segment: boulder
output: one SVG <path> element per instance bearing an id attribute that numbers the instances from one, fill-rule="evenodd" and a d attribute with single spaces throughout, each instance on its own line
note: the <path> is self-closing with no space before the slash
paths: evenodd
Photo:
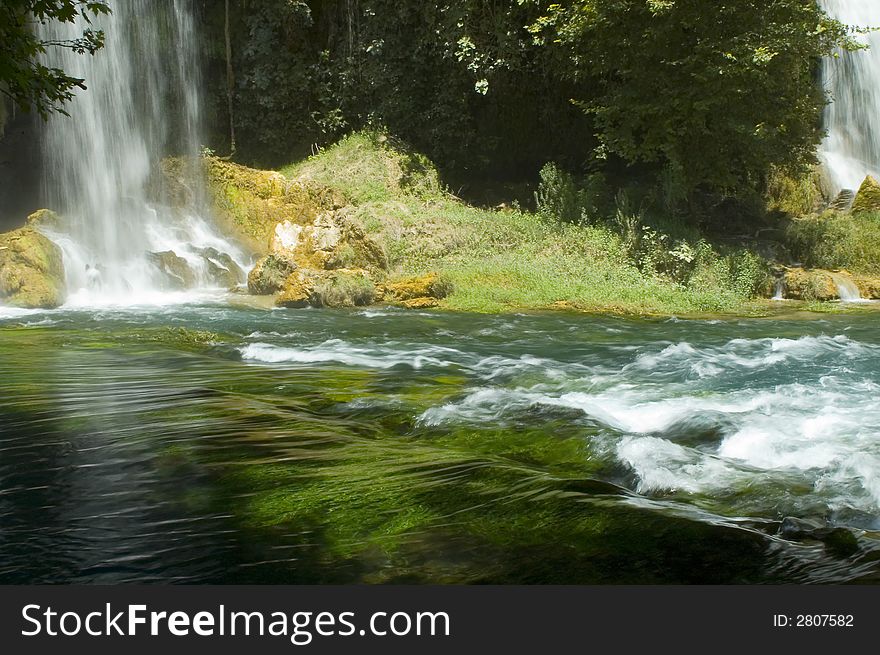
<path id="1" fill-rule="evenodd" d="M 196 285 L 196 276 L 186 260 L 170 250 L 161 252 L 148 252 L 148 259 L 162 275 L 165 288 L 176 290 L 190 289 Z"/>
<path id="2" fill-rule="evenodd" d="M 281 256 L 273 254 L 259 260 L 248 276 L 248 291 L 253 295 L 272 295 L 284 289 L 286 281 L 298 268 L 295 262 Z"/>
<path id="3" fill-rule="evenodd" d="M 276 306 L 288 308 L 304 308 L 310 305 L 316 277 L 314 272 L 301 269 L 292 273 L 285 281 L 282 289 L 275 302 Z"/>
<path id="4" fill-rule="evenodd" d="M 246 277 L 244 272 L 241 268 L 229 254 L 217 250 L 214 248 L 209 247 L 198 250 L 198 254 L 205 260 L 208 274 L 214 284 L 226 288 L 233 288 L 245 281 Z"/>
<path id="5" fill-rule="evenodd" d="M 869 175 L 865 179 L 859 189 L 852 204 L 851 210 L 853 213 L 872 212 L 880 212 L 880 185 L 875 178 Z"/>
<path id="6" fill-rule="evenodd" d="M 0 235 L 0 301 L 9 305 L 26 308 L 55 308 L 63 304 L 66 298 L 65 280 L 61 250 L 57 245 L 31 227 L 27 227 Z"/>

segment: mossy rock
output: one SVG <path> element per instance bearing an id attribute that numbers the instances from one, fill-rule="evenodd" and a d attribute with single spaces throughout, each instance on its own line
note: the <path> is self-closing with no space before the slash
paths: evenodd
<path id="1" fill-rule="evenodd" d="M 316 280 L 316 276 L 314 272 L 300 269 L 290 274 L 284 282 L 279 294 L 275 302 L 276 306 L 287 308 L 304 308 L 310 306 L 312 294 Z"/>
<path id="2" fill-rule="evenodd" d="M 387 270 L 388 260 L 383 249 L 352 222 L 347 221 L 341 212 L 327 211 L 318 215 L 312 223 L 305 225 L 288 221 L 276 225 L 271 236 L 269 246 L 270 253 L 293 261 L 300 267 L 318 270 L 353 269 Z"/>
<path id="3" fill-rule="evenodd" d="M 345 269 L 330 271 L 321 271 L 305 269 L 299 269 L 288 277 L 282 290 L 276 300 L 276 306 L 290 308 L 301 308 L 309 306 L 320 308 L 327 307 L 331 308 L 365 306 L 372 304 L 377 297 L 377 288 L 368 271 L 355 269 Z"/>
<path id="4" fill-rule="evenodd" d="M 148 252 L 148 259 L 162 275 L 163 283 L 166 289 L 181 290 L 188 289 L 196 286 L 196 276 L 186 260 L 170 250 L 161 252 Z"/>
<path id="5" fill-rule="evenodd" d="M 269 254 L 268 248 L 275 226 L 286 221 L 303 225 L 311 223 L 322 212 L 339 206 L 340 198 L 329 189 L 288 180 L 278 172 L 253 169 L 213 157 L 206 157 L 204 161 L 209 198 L 213 205 L 215 217 L 221 229 L 249 247 L 254 253 Z"/>
<path id="6" fill-rule="evenodd" d="M 393 299 L 399 301 L 408 301 L 420 298 L 426 298 L 441 299 L 447 297 L 452 291 L 452 286 L 447 280 L 434 272 L 421 276 L 409 278 L 387 285 L 387 294 Z"/>
<path id="7" fill-rule="evenodd" d="M 320 276 L 313 288 L 309 302 L 316 307 L 343 307 L 366 306 L 372 304 L 377 296 L 376 286 L 366 270 L 358 270 L 343 269 L 325 273 Z"/>
<path id="8" fill-rule="evenodd" d="M 66 298 L 66 289 L 62 253 L 58 246 L 31 227 L 27 227 L 0 235 L 0 300 L 6 304 L 18 307 L 51 309 L 62 305 Z"/>
<path id="9" fill-rule="evenodd" d="M 809 301 L 825 301 L 836 300 L 839 296 L 837 286 L 832 275 L 829 271 L 818 269 L 791 268 L 786 270 L 784 277 L 784 297 L 789 299 Z"/>
<path id="10" fill-rule="evenodd" d="M 273 254 L 263 258 L 258 261 L 248 276 L 248 291 L 253 295 L 271 295 L 283 290 L 289 277 L 297 270 L 298 266 L 290 260 Z"/>
<path id="11" fill-rule="evenodd" d="M 857 193 L 852 205 L 851 213 L 880 212 L 880 185 L 875 178 L 869 175 L 864 180 Z"/>

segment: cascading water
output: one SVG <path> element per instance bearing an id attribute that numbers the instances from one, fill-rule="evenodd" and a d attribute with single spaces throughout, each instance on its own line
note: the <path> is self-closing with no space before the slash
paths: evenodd
<path id="1" fill-rule="evenodd" d="M 821 156 L 835 192 L 844 189 L 857 189 L 867 175 L 880 176 L 880 32 L 872 32 L 862 37 L 871 48 L 853 53 L 842 52 L 838 58 L 828 58 L 824 64 L 823 77 L 826 88 L 830 93 L 833 101 L 826 110 L 825 123 L 828 135 L 821 149 Z M 880 4 L 875 0 L 822 0 L 822 4 L 830 15 L 850 25 L 865 27 L 880 24 Z"/>
<path id="2" fill-rule="evenodd" d="M 167 154 L 197 156 L 199 147 L 200 103 L 195 24 L 188 0 L 121 0 L 112 3 L 113 15 L 95 22 L 106 34 L 105 48 L 93 56 L 78 55 L 67 49 L 50 49 L 44 63 L 62 68 L 71 75 L 85 79 L 88 87 L 67 106 L 70 116 L 54 116 L 46 126 L 43 143 L 46 166 L 44 180 L 51 206 L 63 215 L 61 229 L 47 234 L 63 249 L 70 304 L 131 304 L 170 300 L 168 289 L 217 287 L 217 267 L 240 277 L 244 256 L 193 209 L 168 208 L 152 202 L 148 187 L 156 164 Z M 40 37 L 46 40 L 75 39 L 87 26 L 82 19 L 72 24 L 51 23 L 40 27 Z"/>

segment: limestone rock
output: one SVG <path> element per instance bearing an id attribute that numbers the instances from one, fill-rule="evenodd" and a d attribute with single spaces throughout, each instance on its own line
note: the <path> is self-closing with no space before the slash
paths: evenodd
<path id="1" fill-rule="evenodd" d="M 355 225 L 345 219 L 342 212 L 326 211 L 317 216 L 314 221 L 308 224 L 286 221 L 276 224 L 269 243 L 269 253 L 294 261 L 299 267 L 317 270 L 327 270 L 349 268 L 367 268 L 375 270 L 383 270 L 387 268 L 387 259 L 381 247 L 366 235 Z"/>
<path id="2" fill-rule="evenodd" d="M 26 308 L 54 308 L 63 304 L 66 298 L 65 281 L 61 250 L 57 245 L 31 227 L 27 227 L 0 235 L 0 300 L 9 305 Z"/>
<path id="3" fill-rule="evenodd" d="M 272 295 L 284 289 L 286 281 L 298 268 L 294 262 L 284 257 L 273 254 L 259 260 L 248 276 L 248 291 L 254 295 Z"/>
<path id="4" fill-rule="evenodd" d="M 161 252 L 148 252 L 148 259 L 162 275 L 164 284 L 168 289 L 181 290 L 192 288 L 196 285 L 196 276 L 186 260 L 170 250 Z"/>
<path id="5" fill-rule="evenodd" d="M 869 175 L 865 178 L 856 195 L 852 205 L 852 213 L 871 212 L 880 212 L 880 185 L 875 178 Z"/>

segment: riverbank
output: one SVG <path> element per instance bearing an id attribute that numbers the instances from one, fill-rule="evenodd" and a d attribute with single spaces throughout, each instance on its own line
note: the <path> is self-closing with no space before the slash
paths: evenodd
<path id="1" fill-rule="evenodd" d="M 432 163 L 383 134 L 358 132 L 312 157 L 273 172 L 253 170 L 211 157 L 205 161 L 215 206 L 224 227 L 251 244 L 258 258 L 282 251 L 275 230 L 286 223 L 299 239 L 301 230 L 324 230 L 310 240 L 324 241 L 329 230 L 352 231 L 358 236 L 352 248 L 344 244 L 317 268 L 355 270 L 375 279 L 377 291 L 369 296 L 376 301 L 415 300 L 383 292 L 387 287 L 434 275 L 443 282 L 444 292 L 416 306 L 435 306 L 449 310 L 492 313 L 528 310 L 559 310 L 626 315 L 759 315 L 774 312 L 776 305 L 766 302 L 777 292 L 772 259 L 759 253 L 761 244 L 725 244 L 711 241 L 693 227 L 651 219 L 621 192 L 603 217 L 598 209 L 582 208 L 580 220 L 560 220 L 567 195 L 579 194 L 543 170 L 536 211 L 514 202 L 491 207 L 472 206 L 445 189 Z M 802 308 L 835 311 L 816 301 L 837 299 L 833 282 L 826 292 L 829 276 L 808 271 L 779 272 L 785 276 Z M 290 269 L 314 267 L 315 246 L 290 255 Z M 381 256 L 363 255 L 365 242 Z M 269 289 L 283 292 L 280 283 Z"/>

